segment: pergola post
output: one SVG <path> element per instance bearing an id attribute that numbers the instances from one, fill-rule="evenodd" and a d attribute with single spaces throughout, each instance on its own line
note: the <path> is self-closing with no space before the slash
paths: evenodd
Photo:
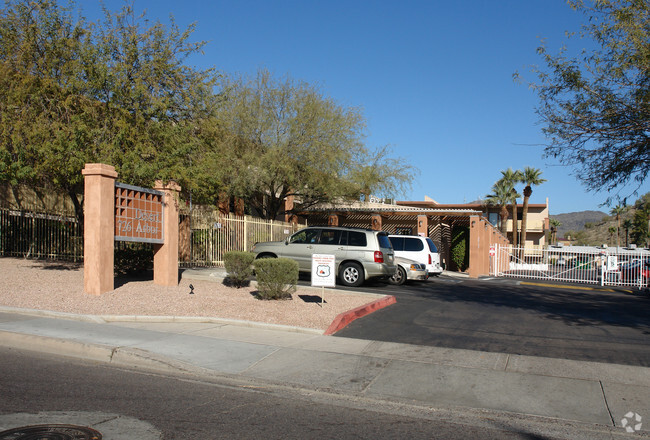
<path id="1" fill-rule="evenodd" d="M 426 237 L 428 236 L 428 216 L 424 215 L 418 215 L 417 220 L 417 233 L 419 236 Z"/>
<path id="2" fill-rule="evenodd" d="M 371 229 L 374 230 L 380 231 L 382 228 L 382 216 L 379 214 L 372 214 L 371 217 Z"/>

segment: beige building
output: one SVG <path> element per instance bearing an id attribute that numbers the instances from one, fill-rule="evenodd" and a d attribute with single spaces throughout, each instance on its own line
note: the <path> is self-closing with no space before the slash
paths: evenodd
<path id="1" fill-rule="evenodd" d="M 542 246 L 546 245 L 546 231 L 549 230 L 549 216 L 548 197 L 545 204 L 529 204 L 528 209 L 526 233 L 526 246 Z M 424 201 L 399 201 L 395 203 L 402 205 L 422 208 L 435 209 L 480 211 L 485 218 L 493 225 L 499 229 L 501 223 L 500 208 L 496 206 L 492 206 L 482 203 L 450 204 L 441 204 L 426 196 Z M 508 239 L 512 242 L 513 222 L 512 215 L 512 205 L 508 205 L 508 211 L 509 215 L 506 226 L 507 234 Z M 518 236 L 517 243 L 521 242 L 520 238 L 523 212 L 523 204 L 517 204 L 517 226 Z"/>

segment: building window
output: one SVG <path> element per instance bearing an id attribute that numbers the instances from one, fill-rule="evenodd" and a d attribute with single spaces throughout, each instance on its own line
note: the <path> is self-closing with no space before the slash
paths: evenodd
<path id="1" fill-rule="evenodd" d="M 493 226 L 498 227 L 500 222 L 500 217 L 499 213 L 495 212 L 489 212 L 488 215 L 488 220 Z"/>

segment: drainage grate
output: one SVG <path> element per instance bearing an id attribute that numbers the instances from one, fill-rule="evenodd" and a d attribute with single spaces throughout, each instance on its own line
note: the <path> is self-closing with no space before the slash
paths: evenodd
<path id="1" fill-rule="evenodd" d="M 0 432 L 0 440 L 102 440 L 102 435 L 97 431 L 87 427 L 72 425 L 35 425 L 16 428 Z"/>

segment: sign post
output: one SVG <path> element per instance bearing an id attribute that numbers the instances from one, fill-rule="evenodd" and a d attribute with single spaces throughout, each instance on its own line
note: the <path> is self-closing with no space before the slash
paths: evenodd
<path id="1" fill-rule="evenodd" d="M 324 287 L 330 287 L 334 288 L 336 285 L 335 260 L 335 256 L 327 254 L 313 254 L 312 257 L 311 285 L 315 287 L 321 287 L 321 306 L 324 302 Z"/>

